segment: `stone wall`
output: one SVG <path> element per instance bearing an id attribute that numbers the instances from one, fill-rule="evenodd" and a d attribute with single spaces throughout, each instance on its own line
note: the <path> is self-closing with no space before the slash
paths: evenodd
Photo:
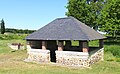
<path id="1" fill-rule="evenodd" d="M 86 52 L 82 52 L 68 51 L 55 51 L 56 55 L 56 63 L 61 65 L 70 66 L 86 67 L 88 67 L 92 64 L 95 64 L 93 63 L 100 61 L 98 60 L 103 60 L 104 51 L 103 47 L 102 49 L 100 49 L 96 51 L 90 55 Z M 27 61 L 33 62 L 44 63 L 49 63 L 50 61 L 50 50 L 46 50 L 36 49 L 31 49 L 30 46 L 27 46 L 28 50 L 28 56 Z"/>
<path id="2" fill-rule="evenodd" d="M 65 51 L 56 51 L 56 63 L 63 65 L 72 66 L 88 67 L 92 64 L 95 64 L 93 63 L 100 61 L 98 60 L 103 60 L 104 51 L 103 47 L 102 49 L 100 49 L 92 54 L 90 57 L 89 54 L 85 52 L 79 52 Z"/>
<path id="3" fill-rule="evenodd" d="M 16 44 L 17 45 L 13 45 L 9 43 L 8 44 L 8 45 L 11 49 L 16 50 L 24 49 L 24 45 L 20 45 Z"/>
<path id="4" fill-rule="evenodd" d="M 89 64 L 88 60 L 89 54 L 84 52 L 80 52 L 66 51 L 56 51 L 56 63 L 69 66 L 80 66 L 85 67 L 89 66 Z"/>
<path id="5" fill-rule="evenodd" d="M 89 64 L 93 64 L 101 60 L 105 60 L 103 59 L 104 55 L 104 48 L 99 49 L 97 52 L 96 52 L 91 55 L 88 60 L 90 61 Z"/>
<path id="6" fill-rule="evenodd" d="M 45 63 L 49 63 L 50 61 L 50 51 L 49 50 L 35 49 L 31 49 L 30 46 L 28 46 L 26 47 L 30 49 L 27 49 L 28 55 L 28 59 L 27 57 L 26 61 L 31 62 Z"/>

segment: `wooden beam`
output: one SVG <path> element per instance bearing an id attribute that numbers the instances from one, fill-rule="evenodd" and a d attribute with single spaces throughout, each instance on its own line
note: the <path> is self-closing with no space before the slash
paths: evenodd
<path id="1" fill-rule="evenodd" d="M 58 51 L 63 51 L 64 44 L 63 41 L 58 41 Z"/>

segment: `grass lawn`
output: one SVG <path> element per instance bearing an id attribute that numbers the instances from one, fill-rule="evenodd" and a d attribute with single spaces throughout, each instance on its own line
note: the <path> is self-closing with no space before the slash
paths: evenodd
<path id="1" fill-rule="evenodd" d="M 23 60 L 27 57 L 26 50 L 20 50 L 13 52 L 12 49 L 10 49 L 7 45 L 7 43 L 16 42 L 26 43 L 25 42 L 24 40 L 0 40 L 0 74 L 120 74 L 120 62 L 112 61 L 107 61 L 110 59 L 115 58 L 112 53 L 106 50 L 113 49 L 120 49 L 120 48 L 119 44 L 107 44 L 106 42 L 105 47 L 105 49 L 106 51 L 104 56 L 105 60 L 103 61 L 98 62 L 90 67 L 91 68 L 77 68 L 61 66 L 57 66 L 52 64 L 44 64 L 28 63 L 24 62 Z M 95 44 L 93 45 L 97 44 L 93 42 L 91 43 L 90 44 L 90 45 Z"/>

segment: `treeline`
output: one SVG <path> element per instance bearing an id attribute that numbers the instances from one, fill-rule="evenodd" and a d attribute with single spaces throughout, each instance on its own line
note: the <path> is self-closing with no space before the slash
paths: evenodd
<path id="1" fill-rule="evenodd" d="M 24 34 L 29 34 L 35 31 L 36 30 L 32 30 L 24 29 L 26 30 L 20 29 L 9 28 L 5 28 L 5 23 L 3 19 L 0 21 L 0 32 L 1 34 L 8 33 L 12 33 L 17 34 L 15 33 Z"/>
<path id="2" fill-rule="evenodd" d="M 109 35 L 113 35 L 111 36 L 116 37 L 119 35 L 120 35 L 120 0 L 68 0 L 67 6 L 65 7 L 69 10 L 66 13 L 67 16 L 72 16 L 76 18 L 80 21 L 84 23 L 94 29 L 97 30 L 104 32 L 105 32 Z"/>
<path id="3" fill-rule="evenodd" d="M 5 31 L 7 33 L 12 33 L 17 34 L 15 33 L 24 34 L 29 34 L 34 32 L 35 31 L 37 30 L 32 30 L 24 29 L 26 30 L 20 29 L 8 28 L 6 28 Z"/>

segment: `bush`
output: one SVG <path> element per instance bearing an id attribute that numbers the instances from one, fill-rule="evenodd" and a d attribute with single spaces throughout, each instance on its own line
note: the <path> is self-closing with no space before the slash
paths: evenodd
<path id="1" fill-rule="evenodd" d="M 116 38 L 109 36 L 108 35 L 107 40 L 105 40 L 104 44 L 105 42 L 105 50 L 103 51 L 107 52 L 111 52 L 113 55 L 114 56 L 117 58 L 120 58 L 120 37 L 119 36 Z"/>
<path id="2" fill-rule="evenodd" d="M 108 45 L 110 46 L 106 46 L 104 51 L 107 52 L 111 51 L 110 52 L 114 55 L 112 56 L 119 57 L 120 57 L 120 46 L 118 45 Z"/>
<path id="3" fill-rule="evenodd" d="M 120 49 L 114 49 L 112 50 L 111 51 L 111 52 L 114 56 L 119 57 L 120 57 Z"/>

